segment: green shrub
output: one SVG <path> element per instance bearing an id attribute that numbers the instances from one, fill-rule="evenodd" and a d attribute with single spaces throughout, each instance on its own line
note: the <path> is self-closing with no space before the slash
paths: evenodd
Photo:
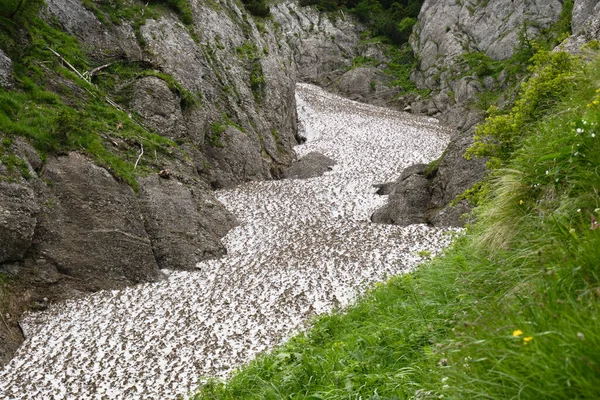
<path id="1" fill-rule="evenodd" d="M 520 97 L 508 113 L 493 107 L 488 110 L 489 115 L 484 124 L 477 127 L 475 136 L 476 142 L 467 154 L 471 155 L 495 157 L 496 162 L 507 158 L 520 143 L 523 137 L 527 136 L 532 123 L 536 122 L 540 116 L 549 112 L 558 101 L 562 99 L 573 85 L 573 72 L 581 70 L 583 63 L 582 59 L 564 52 L 554 52 L 540 51 L 532 58 L 533 64 L 531 68 L 532 78 L 522 85 Z"/>

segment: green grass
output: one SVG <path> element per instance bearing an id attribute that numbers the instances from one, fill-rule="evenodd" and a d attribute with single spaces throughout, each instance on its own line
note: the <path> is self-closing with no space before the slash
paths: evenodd
<path id="1" fill-rule="evenodd" d="M 103 71 L 93 84 L 82 79 L 70 69 L 64 66 L 48 48 L 55 50 L 80 72 L 90 71 L 97 63 L 89 59 L 75 38 L 46 23 L 35 14 L 36 9 L 25 8 L 23 17 L 9 18 L 0 13 L 0 37 L 4 38 L 7 45 L 5 49 L 12 58 L 17 90 L 0 89 L 0 130 L 9 141 L 17 135 L 29 140 L 44 160 L 49 155 L 77 151 L 87 154 L 99 164 L 107 168 L 117 178 L 137 189 L 136 175 L 155 169 L 153 158 L 142 158 L 138 168 L 133 167 L 141 146 L 146 150 L 167 157 L 175 143 L 143 128 L 124 112 L 110 105 L 105 99 L 111 94 L 117 83 L 132 81 L 138 77 L 152 75 L 165 80 L 173 92 L 179 96 L 183 107 L 192 107 L 198 104 L 200 96 L 189 93 L 171 76 L 135 65 L 116 64 Z M 9 150 L 9 146 L 4 146 L 2 162 L 19 171 L 26 178 L 28 171 Z M 28 46 L 19 45 L 15 37 L 27 36 Z M 122 142 L 119 147 L 113 145 L 118 141 Z"/>
<path id="2" fill-rule="evenodd" d="M 570 79 L 568 88 L 559 92 L 539 90 L 547 83 L 538 76 L 552 77 L 552 61 L 543 62 L 519 95 L 545 105 L 535 109 L 535 120 L 527 123 L 512 151 L 503 159 L 501 167 L 493 171 L 476 213 L 477 221 L 442 255 L 409 274 L 375 286 L 357 303 L 346 310 L 317 318 L 310 329 L 240 369 L 226 382 L 210 381 L 201 387 L 194 399 L 455 399 L 474 398 L 497 399 L 600 399 L 600 239 L 600 127 L 600 56 L 587 54 L 593 61 L 563 74 Z M 549 54 L 550 58 L 561 59 L 562 54 Z"/>

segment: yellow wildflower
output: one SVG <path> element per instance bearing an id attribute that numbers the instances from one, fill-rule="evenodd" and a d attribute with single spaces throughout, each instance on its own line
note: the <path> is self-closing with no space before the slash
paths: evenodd
<path id="1" fill-rule="evenodd" d="M 513 330 L 512 336 L 516 337 L 521 335 L 524 333 L 520 330 L 518 329 L 514 331 Z"/>
<path id="2" fill-rule="evenodd" d="M 523 340 L 524 344 L 526 345 L 531 341 L 533 340 L 533 337 L 524 337 Z"/>
<path id="3" fill-rule="evenodd" d="M 522 205 L 523 204 L 523 200 L 520 200 L 519 204 Z"/>

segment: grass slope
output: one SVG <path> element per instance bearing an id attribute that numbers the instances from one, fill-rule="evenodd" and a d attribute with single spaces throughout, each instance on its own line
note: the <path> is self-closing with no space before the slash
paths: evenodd
<path id="1" fill-rule="evenodd" d="M 361 301 L 343 312 L 317 318 L 312 328 L 239 370 L 228 382 L 208 381 L 193 399 L 437 399 L 441 398 L 536 399 L 600 399 L 600 201 L 600 57 L 586 52 L 587 60 L 562 53 L 541 52 L 536 56 L 531 79 L 523 85 L 519 99 L 510 111 L 495 111 L 479 129 L 480 145 L 473 150 L 493 156 L 491 177 L 484 187 L 485 198 L 477 211 L 478 220 L 445 254 L 408 275 L 397 277 L 367 293 Z"/>

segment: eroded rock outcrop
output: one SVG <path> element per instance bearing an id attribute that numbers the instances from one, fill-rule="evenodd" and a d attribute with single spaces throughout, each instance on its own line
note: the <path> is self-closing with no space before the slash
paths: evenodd
<path id="1" fill-rule="evenodd" d="M 418 67 L 411 76 L 419 88 L 433 90 L 433 96 L 426 106 L 426 112 L 431 115 L 442 113 L 448 122 L 464 130 L 465 119 L 472 118 L 466 104 L 474 99 L 476 95 L 484 89 L 500 88 L 505 84 L 502 73 L 497 80 L 490 76 L 485 82 L 472 72 L 463 58 L 464 54 L 481 53 L 493 60 L 507 60 L 512 56 L 520 39 L 520 35 L 531 38 L 536 36 L 540 30 L 548 27 L 558 19 L 562 10 L 562 0 L 540 0 L 528 1 L 520 0 L 483 2 L 471 0 L 461 2 L 425 0 L 410 41 L 419 61 Z"/>
<path id="2" fill-rule="evenodd" d="M 10 58 L 0 49 L 0 87 L 9 88 L 12 86 L 12 62 Z"/>
<path id="3" fill-rule="evenodd" d="M 573 35 L 564 42 L 562 47 L 572 53 L 578 53 L 583 45 L 594 40 L 600 40 L 600 1 L 596 0 L 576 0 L 574 4 L 572 19 L 572 29 Z"/>
<path id="4" fill-rule="evenodd" d="M 67 156 L 53 157 L 46 162 L 41 174 L 42 178 L 53 183 L 41 191 L 40 200 L 43 205 L 34 242 L 36 256 L 34 265 L 51 265 L 59 273 L 79 281 L 82 290 L 93 290 L 122 287 L 126 285 L 163 279 L 154 258 L 150 241 L 145 229 L 136 195 L 128 185 L 117 182 L 107 170 L 94 164 L 84 156 L 76 153 L 71 153 Z"/>
<path id="5" fill-rule="evenodd" d="M 175 268 L 193 270 L 197 262 L 224 255 L 226 251 L 220 240 L 236 223 L 234 216 L 225 209 L 223 205 L 214 199 L 209 188 L 200 182 L 193 185 L 186 185 L 174 179 L 161 179 L 157 175 L 141 179 L 140 206 L 145 221 L 146 231 L 151 241 L 153 253 L 160 268 L 170 269 Z"/>

